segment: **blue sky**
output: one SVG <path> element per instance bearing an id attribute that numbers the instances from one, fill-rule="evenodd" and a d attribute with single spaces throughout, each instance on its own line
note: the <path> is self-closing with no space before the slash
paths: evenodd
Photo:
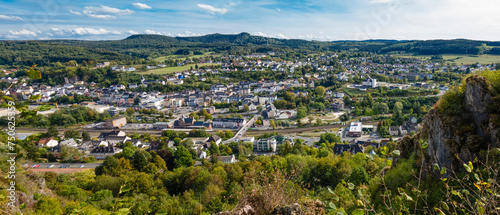
<path id="1" fill-rule="evenodd" d="M 67 0 L 0 0 L 0 39 L 16 40 L 25 39 L 75 39 L 98 40 L 121 39 L 133 34 L 143 33 L 173 36 L 195 36 L 216 33 L 231 34 L 245 32 L 256 35 L 280 38 L 316 40 L 328 41 L 333 40 L 394 39 L 447 39 L 462 38 L 500 41 L 500 15 L 497 11 L 500 6 L 500 1 L 496 0 L 318 0 L 166 0 L 159 1 L 147 0 L 120 1 L 100 0 L 75 1 Z"/>

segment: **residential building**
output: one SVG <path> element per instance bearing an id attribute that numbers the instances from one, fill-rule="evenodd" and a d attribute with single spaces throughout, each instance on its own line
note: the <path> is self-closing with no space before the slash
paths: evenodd
<path id="1" fill-rule="evenodd" d="M 352 154 L 361 153 L 363 152 L 363 149 L 361 145 L 355 144 L 335 144 L 333 148 L 334 155 L 335 154 L 339 155 L 345 152 L 348 152 Z"/>
<path id="2" fill-rule="evenodd" d="M 268 138 L 266 139 L 262 139 L 255 142 L 254 141 L 253 149 L 254 151 L 258 151 L 260 152 L 265 151 L 263 152 L 270 151 L 275 152 L 277 147 L 277 142 L 276 138 Z"/>
<path id="3" fill-rule="evenodd" d="M 236 163 L 237 161 L 235 157 L 235 155 L 230 155 L 232 156 L 220 156 L 219 155 L 218 160 L 224 163 Z"/>
<path id="4" fill-rule="evenodd" d="M 58 146 L 59 144 L 59 142 L 53 138 L 43 138 L 38 141 L 37 145 L 39 148 L 44 147 L 48 147 L 52 148 Z"/>

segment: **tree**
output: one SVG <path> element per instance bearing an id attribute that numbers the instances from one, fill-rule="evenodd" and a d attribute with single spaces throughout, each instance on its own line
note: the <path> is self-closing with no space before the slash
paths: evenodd
<path id="1" fill-rule="evenodd" d="M 360 166 L 355 168 L 352 170 L 352 173 L 349 178 L 349 181 L 357 185 L 368 183 L 369 179 L 369 176 L 364 167 Z"/>
<path id="2" fill-rule="evenodd" d="M 382 102 L 377 102 L 373 105 L 373 109 L 379 114 L 385 114 L 389 113 L 389 108 L 387 104 Z"/>
<path id="3" fill-rule="evenodd" d="M 250 110 L 248 105 L 246 104 L 244 104 L 243 108 L 243 112 L 248 112 Z"/>
<path id="4" fill-rule="evenodd" d="M 297 114 L 297 118 L 301 119 L 302 118 L 306 117 L 307 115 L 307 108 L 304 106 L 302 106 L 298 108 Z"/>
<path id="5" fill-rule="evenodd" d="M 135 110 L 131 108 L 127 108 L 126 111 L 126 112 L 128 116 L 132 116 L 135 112 Z"/>
<path id="6" fill-rule="evenodd" d="M 369 116 L 373 116 L 374 114 L 372 109 L 368 108 L 366 108 L 364 114 L 364 115 Z"/>
<path id="7" fill-rule="evenodd" d="M 401 102 L 397 102 L 394 104 L 393 113 L 396 114 L 401 114 L 403 109 L 403 104 Z"/>
<path id="8" fill-rule="evenodd" d="M 91 138 L 88 132 L 84 131 L 82 133 L 82 139 L 85 140 L 90 140 Z"/>
<path id="9" fill-rule="evenodd" d="M 276 128 L 276 124 L 275 124 L 274 120 L 270 120 L 270 125 L 274 130 Z"/>
<path id="10" fill-rule="evenodd" d="M 315 89 L 315 93 L 319 96 L 324 96 L 325 92 L 326 92 L 326 88 L 322 86 L 317 86 Z"/>
<path id="11" fill-rule="evenodd" d="M 36 214 L 49 215 L 58 215 L 63 214 L 60 204 L 57 198 L 49 197 L 45 197 L 41 199 L 36 203 Z"/>
<path id="12" fill-rule="evenodd" d="M 194 147 L 194 143 L 192 139 L 191 138 L 187 138 L 183 140 L 182 140 L 180 144 L 180 145 L 185 147 L 185 148 L 189 150 L 193 148 Z"/>
<path id="13" fill-rule="evenodd" d="M 194 163 L 191 153 L 182 145 L 177 147 L 177 151 L 174 154 L 174 162 L 176 167 L 188 167 L 193 165 Z"/>
<path id="14" fill-rule="evenodd" d="M 226 130 L 225 133 L 225 137 L 228 138 L 228 139 L 233 137 L 234 135 L 232 131 L 230 130 Z"/>
<path id="15" fill-rule="evenodd" d="M 354 114 L 357 116 L 361 116 L 362 115 L 362 111 L 356 106 L 355 111 L 354 109 Z"/>
<path id="16" fill-rule="evenodd" d="M 59 132 L 56 128 L 55 126 L 50 126 L 47 131 L 46 136 L 49 137 L 58 137 L 59 133 Z"/>
<path id="17" fill-rule="evenodd" d="M 67 139 L 71 138 L 75 138 L 79 137 L 80 133 L 78 131 L 74 130 L 66 130 L 64 133 L 64 137 Z"/>
<path id="18" fill-rule="evenodd" d="M 135 169 L 142 171 L 149 163 L 148 161 L 151 156 L 148 152 L 140 150 L 136 150 L 132 158 Z"/>
<path id="19" fill-rule="evenodd" d="M 283 157 L 284 157 L 289 154 L 292 153 L 293 148 L 292 147 L 289 141 L 285 141 L 285 143 L 281 144 L 279 147 L 279 149 L 278 154 Z"/>
<path id="20" fill-rule="evenodd" d="M 371 95 L 372 94 L 369 94 L 366 96 L 364 101 L 366 106 L 371 107 L 372 107 L 373 103 L 373 99 Z"/>

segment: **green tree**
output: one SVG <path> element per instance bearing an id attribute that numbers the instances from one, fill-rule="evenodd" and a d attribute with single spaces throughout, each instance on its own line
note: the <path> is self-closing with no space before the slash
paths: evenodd
<path id="1" fill-rule="evenodd" d="M 403 104 L 401 102 L 397 102 L 394 104 L 393 113 L 396 114 L 401 114 L 403 109 Z"/>
<path id="2" fill-rule="evenodd" d="M 243 112 L 248 112 L 250 110 L 248 105 L 246 104 L 244 104 L 243 108 Z"/>
<path id="3" fill-rule="evenodd" d="M 47 131 L 46 134 L 47 137 L 58 137 L 59 133 L 59 132 L 56 128 L 55 126 L 50 126 Z"/>
<path id="4" fill-rule="evenodd" d="M 373 99 L 370 93 L 365 97 L 365 98 L 364 102 L 367 107 L 372 107 L 373 103 Z"/>
<path id="5" fill-rule="evenodd" d="M 82 139 L 85 140 L 90 140 L 91 138 L 88 132 L 87 131 L 83 131 L 82 134 Z"/>
<path id="6" fill-rule="evenodd" d="M 78 131 L 74 130 L 67 130 L 64 132 L 64 136 L 66 139 L 73 138 L 78 138 L 80 134 Z"/>
<path id="7" fill-rule="evenodd" d="M 59 202 L 58 199 L 51 197 L 43 197 L 43 198 L 39 200 L 36 204 L 36 211 L 35 209 L 36 214 L 47 215 L 58 215 L 63 214 L 63 212 Z"/>
<path id="8" fill-rule="evenodd" d="M 233 137 L 234 135 L 232 131 L 230 130 L 226 130 L 225 133 L 225 137 L 228 138 L 228 139 Z"/>
<path id="9" fill-rule="evenodd" d="M 297 114 L 297 118 L 301 119 L 302 118 L 306 117 L 307 115 L 307 108 L 304 106 L 302 106 L 298 108 Z"/>
<path id="10" fill-rule="evenodd" d="M 177 151 L 174 154 L 174 162 L 176 167 L 188 167 L 193 165 L 194 163 L 192 156 L 188 149 L 181 145 L 177 147 Z"/>
<path id="11" fill-rule="evenodd" d="M 325 92 L 326 92 L 326 88 L 322 86 L 317 86 L 315 89 L 315 93 L 319 96 L 324 96 Z"/>
<path id="12" fill-rule="evenodd" d="M 128 108 L 127 107 L 126 112 L 128 116 L 132 116 L 135 112 L 136 111 L 132 108 Z"/>
<path id="13" fill-rule="evenodd" d="M 270 125 L 274 130 L 276 127 L 276 125 L 274 120 L 270 120 Z"/>
<path id="14" fill-rule="evenodd" d="M 373 105 L 373 109 L 379 114 L 385 114 L 389 113 L 389 108 L 387 104 L 382 102 L 377 102 Z"/>
<path id="15" fill-rule="evenodd" d="M 368 183 L 369 179 L 369 176 L 364 167 L 360 166 L 355 168 L 352 170 L 352 173 L 349 178 L 349 181 L 355 184 L 356 185 L 364 184 Z"/>
<path id="16" fill-rule="evenodd" d="M 136 167 L 134 168 L 141 171 L 142 170 L 149 164 L 149 161 L 148 161 L 151 156 L 148 152 L 140 150 L 136 150 L 132 158 L 133 162 L 133 166 Z"/>

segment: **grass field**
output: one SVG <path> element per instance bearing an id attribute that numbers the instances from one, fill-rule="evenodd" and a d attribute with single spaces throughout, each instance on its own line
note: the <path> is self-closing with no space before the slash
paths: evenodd
<path id="1" fill-rule="evenodd" d="M 485 64 L 500 63 L 500 55 L 466 55 L 448 54 L 444 54 L 446 55 L 442 55 L 444 60 L 456 63 L 457 65 L 474 64 L 476 63 Z M 395 56 L 404 57 L 408 57 L 424 59 L 428 59 L 432 56 L 428 55 L 418 55 L 418 56 L 402 54 L 393 55 Z"/>
<path id="2" fill-rule="evenodd" d="M 168 67 L 151 70 L 149 70 L 141 73 L 152 74 L 167 74 L 185 71 L 185 70 L 189 70 L 192 66 L 194 69 L 196 64 L 190 64 L 186 65 L 177 67 Z M 217 65 L 218 64 L 212 63 L 202 63 L 197 65 L 200 67 L 205 66 Z"/>
<path id="3" fill-rule="evenodd" d="M 372 89 L 367 89 L 366 91 L 362 91 L 358 89 L 354 88 L 348 88 L 347 86 L 343 86 L 342 89 L 345 93 L 352 97 L 355 96 L 362 96 L 367 94 L 373 91 Z"/>

